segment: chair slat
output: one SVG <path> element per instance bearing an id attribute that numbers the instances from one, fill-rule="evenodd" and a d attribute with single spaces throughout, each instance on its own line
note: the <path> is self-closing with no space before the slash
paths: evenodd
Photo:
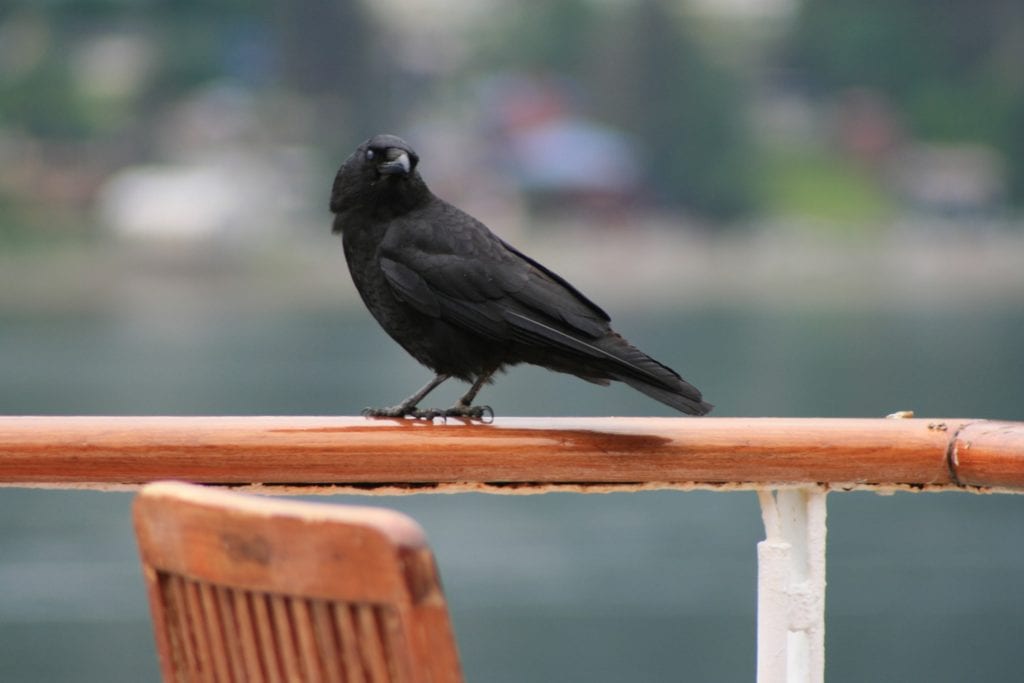
<path id="1" fill-rule="evenodd" d="M 235 589 L 230 592 L 233 612 L 238 631 L 238 635 L 244 674 L 243 680 L 247 683 L 263 683 L 267 680 L 260 658 L 255 614 L 250 605 L 251 595 L 247 592 Z"/>
<path id="2" fill-rule="evenodd" d="M 340 640 L 333 621 L 329 603 L 322 600 L 311 600 L 310 605 L 317 650 L 322 658 L 325 682 L 330 683 L 345 683 L 342 661 Z"/>
<path id="3" fill-rule="evenodd" d="M 273 620 L 270 611 L 269 596 L 262 594 L 257 594 L 253 596 L 252 602 L 259 648 L 267 675 L 267 680 L 271 683 L 282 683 L 285 679 L 284 669 L 279 653 L 274 635 Z"/>

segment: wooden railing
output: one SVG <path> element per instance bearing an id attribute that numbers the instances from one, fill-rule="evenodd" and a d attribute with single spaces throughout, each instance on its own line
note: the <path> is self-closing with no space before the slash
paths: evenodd
<path id="1" fill-rule="evenodd" d="M 762 489 L 782 486 L 823 484 L 832 489 L 903 487 L 945 489 L 1024 490 L 1024 423 L 961 419 L 614 418 L 499 418 L 492 424 L 365 419 L 358 417 L 0 417 L 0 484 L 63 487 L 106 487 L 137 484 L 160 479 L 182 479 L 201 483 L 302 488 L 303 492 L 336 491 L 338 486 L 388 493 L 460 488 L 498 492 L 646 488 Z"/>
<path id="2" fill-rule="evenodd" d="M 441 423 L 337 417 L 0 417 L 0 485 L 120 489 L 163 478 L 246 487 L 282 493 L 351 492 L 395 494 L 461 490 L 503 493 L 536 493 L 557 490 L 586 492 L 664 488 L 757 489 L 767 536 L 758 545 L 758 683 L 822 683 L 824 675 L 826 497 L 829 491 L 867 488 L 1001 492 L 1024 492 L 1024 423 L 961 419 L 503 418 L 491 424 Z"/>

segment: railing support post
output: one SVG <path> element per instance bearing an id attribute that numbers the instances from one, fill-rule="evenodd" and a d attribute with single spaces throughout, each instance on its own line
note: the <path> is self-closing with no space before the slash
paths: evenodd
<path id="1" fill-rule="evenodd" d="M 758 491 L 767 538 L 758 544 L 758 630 L 757 683 L 822 683 L 824 679 L 824 624 L 825 586 L 826 492 L 822 487 Z"/>

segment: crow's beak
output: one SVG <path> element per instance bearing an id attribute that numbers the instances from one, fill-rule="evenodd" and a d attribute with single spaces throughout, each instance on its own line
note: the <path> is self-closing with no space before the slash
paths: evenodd
<path id="1" fill-rule="evenodd" d="M 410 160 L 409 154 L 403 150 L 396 148 L 389 148 L 384 156 L 386 160 L 378 166 L 379 173 L 386 175 L 392 175 L 397 174 L 406 175 L 413 169 L 414 162 Z"/>

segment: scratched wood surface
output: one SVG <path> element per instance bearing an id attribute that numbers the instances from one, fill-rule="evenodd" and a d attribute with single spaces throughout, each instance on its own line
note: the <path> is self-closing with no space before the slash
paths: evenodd
<path id="1" fill-rule="evenodd" d="M 961 419 L 676 418 L 498 418 L 492 424 L 365 419 L 361 417 L 6 417 L 0 417 L 0 485 L 107 487 L 170 479 L 216 484 L 289 487 L 348 486 L 385 491 L 537 489 L 602 490 L 619 487 L 716 487 L 755 488 L 770 484 L 819 483 L 842 487 L 902 486 L 1024 489 L 1024 423 Z"/>

